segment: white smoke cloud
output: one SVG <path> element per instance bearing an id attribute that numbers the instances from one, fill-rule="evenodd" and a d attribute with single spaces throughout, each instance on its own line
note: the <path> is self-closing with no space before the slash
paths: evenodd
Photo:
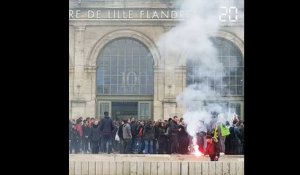
<path id="1" fill-rule="evenodd" d="M 194 76 L 201 79 L 205 76 L 216 81 L 220 81 L 222 77 L 214 76 L 217 74 L 221 75 L 223 71 L 223 66 L 217 56 L 217 51 L 210 38 L 213 35 L 218 31 L 220 23 L 218 19 L 219 15 L 219 9 L 220 5 L 218 0 L 184 0 L 181 5 L 181 9 L 184 13 L 184 20 L 180 22 L 177 26 L 173 28 L 163 36 L 161 38 L 158 44 L 166 59 L 174 59 L 174 56 L 178 58 L 185 59 L 181 61 L 185 63 L 187 58 L 192 59 L 201 65 Z M 177 102 L 184 107 L 185 111 L 183 115 L 184 120 L 187 124 L 187 131 L 191 136 L 195 138 L 197 132 L 203 131 L 207 132 L 207 126 L 211 124 L 212 120 L 212 116 L 211 112 L 218 111 L 216 112 L 224 111 L 223 106 L 216 104 L 212 104 L 206 105 L 205 103 L 213 98 L 220 99 L 220 95 L 213 90 L 204 83 L 199 82 L 199 83 L 188 86 L 181 94 L 177 96 Z M 224 122 L 225 116 L 221 114 L 220 119 Z"/>

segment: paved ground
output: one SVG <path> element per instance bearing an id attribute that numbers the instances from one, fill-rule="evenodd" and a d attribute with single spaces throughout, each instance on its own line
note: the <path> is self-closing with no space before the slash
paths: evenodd
<path id="1" fill-rule="evenodd" d="M 72 161 L 137 161 L 135 162 L 142 161 L 165 161 L 163 162 L 170 161 L 209 161 L 209 157 L 207 156 L 203 156 L 197 157 L 193 155 L 176 155 L 156 154 L 95 154 L 70 154 L 69 156 L 69 160 Z M 242 155 L 236 155 L 232 156 L 226 155 L 221 155 L 219 161 L 244 161 L 244 156 Z"/>

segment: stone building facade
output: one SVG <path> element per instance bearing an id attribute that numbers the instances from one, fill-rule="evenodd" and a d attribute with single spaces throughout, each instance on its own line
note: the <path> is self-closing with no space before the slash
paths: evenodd
<path id="1" fill-rule="evenodd" d="M 175 115 L 182 116 L 184 110 L 176 102 L 176 96 L 182 92 L 188 83 L 187 76 L 189 70 L 187 63 L 177 62 L 178 58 L 170 59 L 165 59 L 162 51 L 158 49 L 157 42 L 162 35 L 178 24 L 181 14 L 176 5 L 177 0 L 70 0 L 69 17 L 69 118 L 86 117 L 102 117 L 104 111 L 108 111 L 116 119 L 132 116 L 141 119 L 166 119 Z M 228 77 L 229 81 L 236 82 L 232 88 L 233 95 L 224 95 L 222 99 L 229 110 L 235 110 L 243 118 L 244 101 L 243 84 L 244 40 L 243 1 L 234 1 L 239 11 L 239 19 L 234 22 L 224 22 L 218 32 L 212 35 L 223 39 L 224 43 L 229 43 L 230 47 L 238 50 L 236 56 L 241 58 L 242 62 L 239 71 L 235 77 Z M 227 90 L 231 92 L 229 85 Z"/>

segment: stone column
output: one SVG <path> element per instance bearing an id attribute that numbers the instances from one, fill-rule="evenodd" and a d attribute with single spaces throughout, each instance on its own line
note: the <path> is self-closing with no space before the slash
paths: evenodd
<path id="1" fill-rule="evenodd" d="M 86 88 L 84 89 L 85 99 L 87 103 L 86 109 L 86 113 L 85 114 L 89 117 L 95 117 L 96 115 L 96 78 L 96 67 L 94 66 L 86 66 L 84 70 L 85 70 L 85 75 L 84 79 L 85 79 L 84 83 Z"/>
<path id="2" fill-rule="evenodd" d="M 156 66 L 155 68 L 154 66 L 154 90 L 153 107 L 153 118 L 154 120 L 163 119 L 163 106 L 162 101 L 164 97 L 164 76 L 163 78 L 164 73 L 162 68 Z"/>
<path id="3" fill-rule="evenodd" d="M 76 26 L 75 29 L 75 35 L 74 33 L 75 41 L 75 45 L 74 51 L 75 49 L 74 58 L 74 74 L 73 72 L 74 79 L 73 83 L 74 81 L 73 88 L 74 86 L 73 98 L 71 101 L 71 112 L 72 112 L 71 116 L 72 118 L 76 118 L 79 116 L 84 116 L 85 114 L 86 101 L 85 100 L 83 92 L 82 94 L 84 87 L 85 89 L 84 82 L 84 63 L 85 65 L 84 56 L 84 38 L 85 26 Z"/>
<path id="4" fill-rule="evenodd" d="M 186 67 L 184 66 L 179 66 L 175 68 L 175 88 L 176 86 L 175 93 L 176 97 L 184 91 L 186 87 Z M 176 107 L 176 114 L 180 117 L 182 117 L 184 111 L 183 110 L 182 106 L 180 106 L 179 103 Z"/>
<path id="5" fill-rule="evenodd" d="M 165 62 L 164 81 L 164 97 L 163 101 L 164 115 L 164 119 L 167 119 L 176 115 L 176 92 L 176 82 L 175 71 L 177 56 L 176 54 L 171 55 L 173 54 L 168 53 L 168 55 L 165 55 Z"/>

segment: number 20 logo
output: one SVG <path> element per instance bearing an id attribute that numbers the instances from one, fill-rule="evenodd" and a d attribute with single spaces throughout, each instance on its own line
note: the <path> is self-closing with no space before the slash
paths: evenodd
<path id="1" fill-rule="evenodd" d="M 231 6 L 233 7 L 226 8 L 228 7 L 220 7 L 222 10 L 222 12 L 220 16 L 219 15 L 219 20 L 222 22 L 228 22 L 226 21 L 233 22 L 237 22 L 238 18 L 238 11 L 237 7 Z M 233 12 L 233 16 L 232 14 Z"/>

